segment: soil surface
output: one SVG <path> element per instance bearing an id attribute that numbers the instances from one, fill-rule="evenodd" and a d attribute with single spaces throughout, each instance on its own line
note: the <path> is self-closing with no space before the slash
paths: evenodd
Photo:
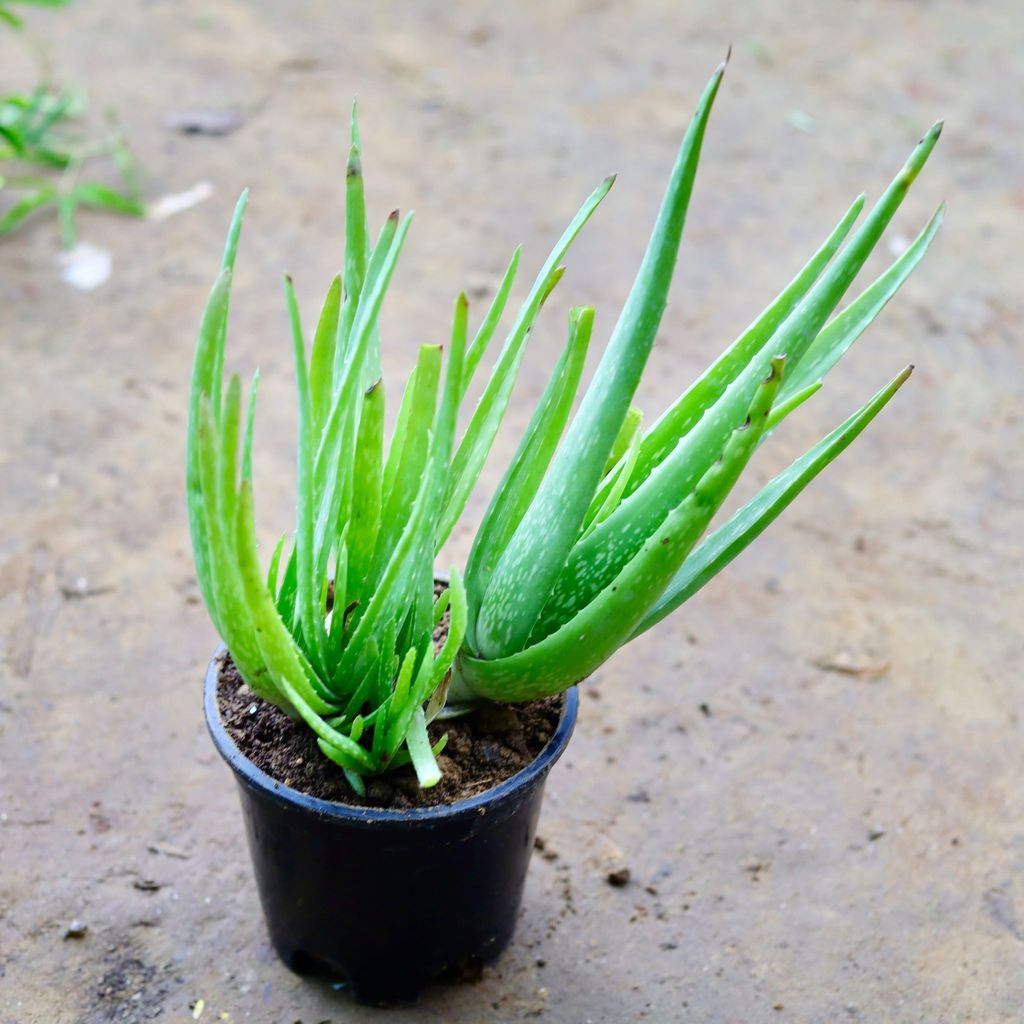
<path id="1" fill-rule="evenodd" d="M 150 1021 L 244 1024 L 664 1024 L 1020 1024 L 1024 995 L 1024 790 L 1022 782 L 1024 490 L 1021 220 L 1024 215 L 1024 14 L 1019 0 L 743 0 L 522 0 L 518 3 L 213 0 L 200 4 L 90 0 L 56 11 L 18 4 L 65 84 L 86 86 L 95 109 L 118 111 L 151 200 L 200 188 L 201 204 L 160 221 L 82 211 L 80 238 L 112 254 L 111 280 L 87 294 L 60 281 L 57 220 L 46 214 L 0 245 L 0 1024 L 97 1024 Z M 235 784 L 204 730 L 201 680 L 217 640 L 197 591 L 184 510 L 183 456 L 189 373 L 196 330 L 238 191 L 252 187 L 233 288 L 227 366 L 246 378 L 261 367 L 253 469 L 263 559 L 294 522 L 295 385 L 281 271 L 293 274 L 308 332 L 341 258 L 348 104 L 358 93 L 371 230 L 396 206 L 417 211 L 383 310 L 382 346 L 390 422 L 420 343 L 447 341 L 455 296 L 466 288 L 473 332 L 516 244 L 524 245 L 506 327 L 548 251 L 585 196 L 611 171 L 619 179 L 566 258 L 567 273 L 538 318 L 504 427 L 476 492 L 437 566 L 459 565 L 564 344 L 568 308 L 597 306 L 590 365 L 606 341 L 639 263 L 676 150 L 701 88 L 731 41 L 734 50 L 707 131 L 673 290 L 638 398 L 649 425 L 793 277 L 861 189 L 876 199 L 928 124 L 945 117 L 943 136 L 854 292 L 913 239 L 942 199 L 949 211 L 930 253 L 824 386 L 762 445 L 734 498 L 740 503 L 911 362 L 917 371 L 880 418 L 724 574 L 584 683 L 576 735 L 550 777 L 517 934 L 507 954 L 474 985 L 432 988 L 415 1008 L 392 1013 L 356 1006 L 348 992 L 290 974 L 271 951 L 250 869 Z M 0 91 L 26 87 L 36 71 L 16 36 L 0 27 Z M 170 127 L 195 111 L 234 118 L 236 130 L 215 136 Z"/>
<path id="2" fill-rule="evenodd" d="M 432 745 L 446 735 L 447 743 L 437 759 L 443 775 L 437 786 L 422 790 L 410 766 L 366 780 L 366 796 L 355 794 L 340 768 L 321 754 L 311 729 L 255 695 L 245 684 L 229 656 L 223 660 L 218 682 L 218 701 L 222 722 L 240 750 L 259 768 L 282 783 L 311 796 L 352 805 L 402 809 L 452 803 L 487 791 L 529 765 L 541 752 L 557 727 L 563 701 L 559 696 L 518 706 L 497 704 L 456 719 L 431 723 L 428 729 Z"/>

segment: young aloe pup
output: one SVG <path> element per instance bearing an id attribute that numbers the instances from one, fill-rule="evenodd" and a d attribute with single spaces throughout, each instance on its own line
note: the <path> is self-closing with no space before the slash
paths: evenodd
<path id="1" fill-rule="evenodd" d="M 570 310 L 567 344 L 474 540 L 464 576 L 453 568 L 449 590 L 434 598 L 434 559 L 465 507 L 502 420 L 532 326 L 562 276 L 565 252 L 613 184 L 609 177 L 588 198 L 544 262 L 505 338 L 468 424 L 459 432 L 459 411 L 502 318 L 521 256 L 517 249 L 491 304 L 471 338 L 465 295 L 456 300 L 448 346 L 423 345 L 402 396 L 394 432 L 386 445 L 377 319 L 412 217 L 390 214 L 373 243 L 367 232 L 360 145 L 354 114 L 346 186 L 346 248 L 343 272 L 332 282 L 308 347 L 291 281 L 284 279 L 294 346 L 299 409 L 297 524 L 291 544 L 283 536 L 264 567 L 255 539 L 251 458 L 256 378 L 243 419 L 240 379 L 222 383 L 229 292 L 245 198 L 239 200 L 222 263 L 202 323 L 193 371 L 187 455 L 188 505 L 197 572 L 205 603 L 242 676 L 255 693 L 309 724 L 324 755 L 341 766 L 355 791 L 363 793 L 364 778 L 411 762 L 422 787 L 437 783 L 440 770 L 426 730 L 430 720 L 484 700 L 524 701 L 566 690 L 690 597 L 761 533 L 809 482 L 859 435 L 910 375 L 909 366 L 715 531 L 703 535 L 740 474 L 770 430 L 820 388 L 824 376 L 866 328 L 919 262 L 942 221 L 941 207 L 914 242 L 875 282 L 832 317 L 934 147 L 942 125 L 932 127 L 856 231 L 865 197 L 859 196 L 798 275 L 707 371 L 646 431 L 632 403 L 665 307 L 707 122 L 725 66 L 712 75 L 683 141 L 643 263 L 590 385 L 571 415 L 595 319 L 589 307 Z M 446 611 L 450 612 L 447 640 L 436 651 L 432 633 Z"/>

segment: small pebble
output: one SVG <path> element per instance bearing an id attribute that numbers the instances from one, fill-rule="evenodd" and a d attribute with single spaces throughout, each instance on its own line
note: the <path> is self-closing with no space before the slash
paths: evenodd
<path id="1" fill-rule="evenodd" d="M 88 930 L 88 926 L 76 918 L 68 926 L 64 934 L 64 939 L 80 939 L 84 937 Z"/>
<path id="2" fill-rule="evenodd" d="M 621 888 L 626 886 L 630 882 L 631 874 L 629 867 L 623 867 L 612 871 L 607 874 L 606 879 L 607 883 L 613 887 Z"/>

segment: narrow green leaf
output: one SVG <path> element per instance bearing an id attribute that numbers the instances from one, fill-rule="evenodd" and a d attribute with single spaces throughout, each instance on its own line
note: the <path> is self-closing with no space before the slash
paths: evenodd
<path id="1" fill-rule="evenodd" d="M 816 337 L 795 369 L 791 371 L 783 386 L 781 397 L 786 399 L 825 376 L 879 314 L 921 260 L 942 223 L 945 207 L 943 203 L 917 238 L 891 266 L 857 298 L 832 320 Z"/>
<path id="2" fill-rule="evenodd" d="M 333 378 L 334 350 L 337 334 L 341 295 L 341 276 L 334 276 L 325 299 L 314 337 L 310 360 L 310 381 L 312 408 L 313 436 L 319 440 L 324 429 L 331 403 Z"/>
<path id="3" fill-rule="evenodd" d="M 311 392 L 306 360 L 305 346 L 297 302 L 291 278 L 285 274 L 284 282 L 293 342 L 298 404 L 296 531 L 297 611 L 306 654 L 318 675 L 325 675 L 325 640 L 323 623 L 316 606 L 317 587 L 314 578 L 314 533 L 315 511 Z"/>
<path id="4" fill-rule="evenodd" d="M 633 444 L 634 438 L 638 433 L 643 417 L 643 412 L 638 408 L 631 406 L 627 412 L 621 428 L 614 442 L 605 467 L 603 475 L 608 475 Z"/>
<path id="5" fill-rule="evenodd" d="M 46 186 L 21 199 L 8 208 L 0 219 L 0 236 L 11 232 L 34 211 L 56 201 L 57 191 L 54 186 Z"/>
<path id="6" fill-rule="evenodd" d="M 252 479 L 252 450 L 256 402 L 259 379 L 259 369 L 254 371 L 251 383 L 248 402 L 241 463 L 241 474 L 242 478 Z"/>
<path id="7" fill-rule="evenodd" d="M 634 637 L 650 628 L 691 597 L 757 538 L 816 476 L 851 444 L 889 401 L 910 375 L 913 367 L 908 367 L 852 416 L 762 489 L 754 499 L 740 509 L 722 526 L 711 534 L 686 559 L 660 598 L 641 620 L 632 633 Z"/>
<path id="8" fill-rule="evenodd" d="M 145 212 L 145 208 L 142 202 L 135 197 L 123 194 L 103 184 L 95 182 L 85 182 L 74 186 L 73 195 L 77 202 L 88 205 L 108 209 L 118 213 L 133 216 L 142 216 Z"/>
<path id="9" fill-rule="evenodd" d="M 842 244 L 863 208 L 865 198 L 863 194 L 856 199 L 824 242 L 792 281 L 757 318 L 701 376 L 657 421 L 643 439 L 636 468 L 626 490 L 627 495 L 635 491 L 651 472 L 676 446 L 681 438 L 698 422 L 705 410 L 713 406 L 757 354 L 765 348 L 778 328 L 807 293 Z"/>
<path id="10" fill-rule="evenodd" d="M 517 247 L 514 252 L 500 284 L 482 323 L 466 353 L 464 370 L 460 397 L 464 397 L 479 364 L 490 342 L 494 336 L 504 310 L 518 267 L 522 247 Z"/>

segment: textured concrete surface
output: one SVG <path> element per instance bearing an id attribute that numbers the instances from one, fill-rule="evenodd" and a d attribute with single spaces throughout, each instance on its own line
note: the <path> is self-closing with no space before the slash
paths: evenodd
<path id="1" fill-rule="evenodd" d="M 1017 2 L 695 3 L 292 3 L 122 4 L 101 0 L 33 19 L 62 72 L 120 111 L 154 197 L 210 180 L 216 192 L 204 205 L 161 223 L 83 216 L 82 236 L 113 251 L 113 279 L 91 295 L 62 286 L 52 265 L 57 230 L 46 220 L 0 246 L 2 485 L 0 489 L 0 1020 L 5 1024 L 163 1020 L 560 1022 L 1009 1022 L 1024 1019 L 1024 796 L 1021 780 L 1021 539 L 1024 535 L 1020 255 L 1024 17 Z M 233 784 L 203 731 L 199 681 L 215 639 L 197 597 L 181 500 L 185 391 L 194 332 L 236 191 L 253 187 L 235 294 L 229 358 L 242 371 L 263 366 L 257 469 L 260 522 L 269 537 L 290 523 L 292 411 L 290 356 L 278 274 L 289 268 L 310 312 L 340 259 L 344 118 L 350 95 L 361 95 L 370 202 L 375 220 L 396 204 L 419 211 L 385 314 L 388 379 L 409 370 L 416 342 L 443 336 L 453 295 L 468 284 L 480 305 L 516 242 L 532 269 L 585 193 L 611 169 L 621 178 L 570 257 L 568 275 L 536 336 L 499 454 L 508 453 L 558 347 L 569 304 L 595 303 L 604 338 L 637 264 L 676 145 L 703 82 L 731 40 L 735 51 L 708 138 L 673 299 L 642 393 L 653 416 L 784 284 L 861 188 L 876 196 L 930 121 L 945 116 L 946 133 L 882 249 L 900 248 L 944 197 L 950 216 L 929 258 L 824 390 L 761 454 L 743 494 L 818 437 L 908 361 L 919 369 L 874 428 L 745 556 L 672 620 L 615 657 L 589 686 L 572 748 L 552 779 L 541 829 L 550 854 L 534 860 L 516 945 L 478 984 L 430 991 L 418 1008 L 394 1013 L 357 1008 L 343 992 L 289 975 L 269 951 L 252 885 Z M 164 114 L 199 107 L 238 108 L 246 123 L 226 138 L 182 137 L 161 126 Z M 0 79 L 12 86 L 29 67 L 5 40 Z M 629 866 L 630 885 L 610 888 L 608 869 Z M 454 537 L 452 558 L 465 555 L 470 528 Z M 83 939 L 63 938 L 72 919 L 88 925 Z"/>

